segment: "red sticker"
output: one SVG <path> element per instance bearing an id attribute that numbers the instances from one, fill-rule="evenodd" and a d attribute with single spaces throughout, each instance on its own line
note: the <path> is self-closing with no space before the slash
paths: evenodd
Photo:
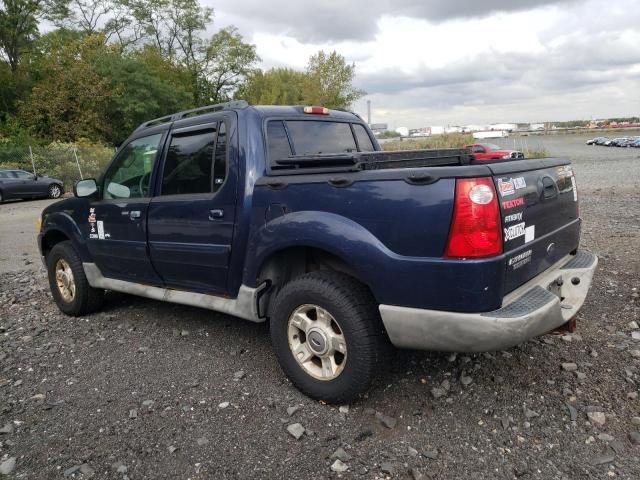
<path id="1" fill-rule="evenodd" d="M 520 198 L 516 198 L 509 200 L 503 201 L 502 204 L 502 208 L 505 210 L 521 206 L 525 204 L 525 202 L 524 197 L 518 197 Z"/>

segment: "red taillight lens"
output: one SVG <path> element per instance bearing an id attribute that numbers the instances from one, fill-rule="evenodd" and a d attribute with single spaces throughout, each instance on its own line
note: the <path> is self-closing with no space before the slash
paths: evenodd
<path id="1" fill-rule="evenodd" d="M 497 255 L 502 252 L 502 237 L 500 215 L 497 196 L 492 179 L 487 177 L 482 178 L 462 179 L 456 179 L 454 211 L 445 253 L 446 257 L 464 258 L 471 257 L 485 257 Z"/>

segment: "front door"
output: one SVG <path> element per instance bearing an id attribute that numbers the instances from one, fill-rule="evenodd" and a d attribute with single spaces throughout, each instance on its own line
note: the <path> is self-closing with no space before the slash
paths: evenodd
<path id="1" fill-rule="evenodd" d="M 158 194 L 151 200 L 148 217 L 149 246 L 152 263 L 168 287 L 208 293 L 225 294 L 234 225 L 237 181 L 237 168 L 230 164 L 236 161 L 230 154 L 228 134 L 231 123 L 236 118 L 231 114 L 226 114 L 211 123 L 183 128 L 174 128 L 168 141 L 162 168 L 162 176 L 157 182 Z"/>
<path id="2" fill-rule="evenodd" d="M 132 140 L 122 148 L 106 172 L 101 182 L 100 199 L 89 203 L 87 235 L 89 251 L 104 276 L 114 278 L 158 285 L 162 283 L 152 266 L 148 255 L 147 242 L 146 218 L 150 199 L 150 188 L 154 163 L 161 147 L 162 133 L 158 133 Z"/>
<path id="3" fill-rule="evenodd" d="M 34 196 L 39 194 L 36 185 L 35 175 L 25 171 L 20 170 L 16 170 L 14 173 L 18 180 L 16 184 L 17 191 L 20 195 L 29 196 Z"/>

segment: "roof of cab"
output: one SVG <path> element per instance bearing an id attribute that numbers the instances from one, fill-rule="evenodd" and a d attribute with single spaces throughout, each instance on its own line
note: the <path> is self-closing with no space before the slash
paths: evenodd
<path id="1" fill-rule="evenodd" d="M 257 106 L 250 106 L 246 101 L 240 100 L 201 107 L 172 114 L 162 117 L 144 122 L 134 131 L 134 135 L 153 127 L 167 128 L 175 122 L 182 120 L 192 120 L 196 118 L 200 118 L 205 121 L 210 114 L 226 110 L 242 110 L 249 109 L 264 117 L 311 115 L 304 113 L 304 106 L 299 105 L 293 106 L 275 106 L 271 105 Z M 352 112 L 341 110 L 330 109 L 328 114 L 321 115 L 324 117 L 334 118 L 344 120 L 353 120 L 354 117 L 361 120 L 359 116 Z"/>
<path id="2" fill-rule="evenodd" d="M 296 115 L 306 115 L 311 116 L 314 114 L 304 114 L 304 106 L 300 105 L 287 106 L 271 105 L 258 105 L 249 107 L 257 110 L 263 117 Z M 354 120 L 353 118 L 361 119 L 353 112 L 343 110 L 329 109 L 327 114 L 322 116 L 328 116 L 333 118 Z"/>

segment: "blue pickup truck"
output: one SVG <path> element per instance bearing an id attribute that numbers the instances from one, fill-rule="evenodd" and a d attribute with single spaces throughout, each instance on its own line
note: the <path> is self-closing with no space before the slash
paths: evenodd
<path id="1" fill-rule="evenodd" d="M 44 209 L 38 240 L 55 302 L 67 315 L 85 315 L 100 308 L 106 289 L 223 312 L 255 322 L 269 321 L 272 343 L 280 365 L 295 385 L 309 396 L 331 402 L 347 402 L 364 392 L 392 346 L 414 349 L 471 352 L 505 349 L 560 327 L 570 327 L 587 294 L 597 262 L 596 256 L 579 248 L 580 226 L 576 181 L 569 161 L 560 159 L 513 159 L 475 161 L 468 150 L 382 151 L 363 119 L 350 112 L 303 106 L 253 106 L 237 101 L 174 114 L 144 123 L 125 142 L 100 178 L 78 182 L 71 197 Z"/>

